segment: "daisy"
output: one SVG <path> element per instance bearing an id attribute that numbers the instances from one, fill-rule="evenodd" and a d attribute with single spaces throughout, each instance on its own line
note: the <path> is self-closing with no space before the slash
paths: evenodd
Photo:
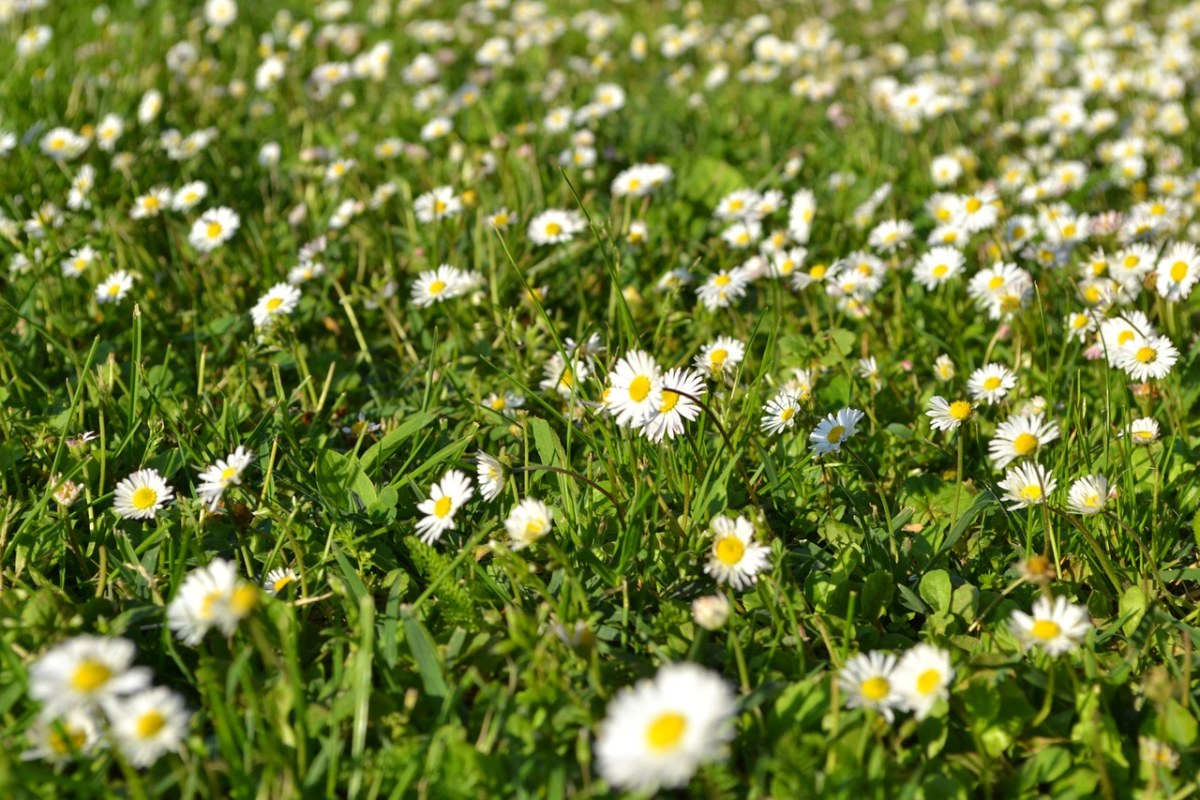
<path id="1" fill-rule="evenodd" d="M 478 451 L 475 456 L 480 493 L 483 500 L 489 502 L 495 499 L 503 490 L 507 477 L 507 470 L 498 459 L 482 451 Z"/>
<path id="2" fill-rule="evenodd" d="M 761 430 L 770 435 L 777 435 L 793 427 L 796 423 L 797 415 L 801 410 L 800 398 L 789 390 L 783 389 L 768 401 L 764 407 L 761 419 Z"/>
<path id="3" fill-rule="evenodd" d="M 1071 512 L 1086 516 L 1098 514 L 1105 507 L 1109 494 L 1107 478 L 1102 474 L 1085 476 L 1073 482 L 1068 492 L 1068 506 Z"/>
<path id="4" fill-rule="evenodd" d="M 287 282 L 294 286 L 299 286 L 324 274 L 326 270 L 324 264 L 320 262 L 308 261 L 291 268 L 288 273 Z"/>
<path id="5" fill-rule="evenodd" d="M 1092 624 L 1086 608 L 1068 603 L 1065 598 L 1060 596 L 1051 601 L 1048 597 L 1040 597 L 1033 605 L 1031 615 L 1018 610 L 1013 612 L 1010 624 L 1013 632 L 1024 647 L 1040 647 L 1053 657 L 1075 649 L 1091 629 Z"/>
<path id="6" fill-rule="evenodd" d="M 554 353 L 544 367 L 544 378 L 539 384 L 540 388 L 547 391 L 554 391 L 564 398 L 569 398 L 580 382 L 587 378 L 590 373 L 590 369 L 586 361 L 572 357 L 569 363 L 560 353 Z"/>
<path id="7" fill-rule="evenodd" d="M 96 750 L 101 745 L 99 728 L 93 712 L 80 708 L 74 708 L 64 712 L 61 716 L 48 716 L 42 713 L 25 733 L 33 746 L 21 753 L 21 760 L 43 760 L 55 764 L 67 762 L 76 755 L 86 755 Z"/>
<path id="8" fill-rule="evenodd" d="M 697 372 L 689 369 L 676 368 L 664 373 L 662 380 L 662 398 L 656 413 L 644 421 L 641 432 L 652 442 L 660 442 L 664 436 L 673 439 L 683 433 L 685 421 L 695 420 L 702 408 L 693 398 L 697 398 L 704 394 L 706 389 L 703 379 Z"/>
<path id="9" fill-rule="evenodd" d="M 211 252 L 225 243 L 234 235 L 240 226 L 240 218 L 233 210 L 227 207 L 218 207 L 204 212 L 201 216 L 193 225 L 188 237 L 189 243 L 200 252 Z"/>
<path id="10" fill-rule="evenodd" d="M 893 252 L 907 244 L 913 233 L 913 226 L 909 221 L 892 219 L 883 221 L 874 227 L 870 233 L 868 239 L 869 246 L 880 252 L 887 253 Z"/>
<path id="11" fill-rule="evenodd" d="M 758 193 L 750 189 L 739 189 L 728 194 L 719 201 L 713 215 L 716 219 L 726 221 L 733 221 L 751 218 L 758 218 L 757 208 L 760 198 Z"/>
<path id="12" fill-rule="evenodd" d="M 793 196 L 789 207 L 788 224 L 788 231 L 794 241 L 801 244 L 808 243 L 811 233 L 811 227 L 816 211 L 815 196 L 811 190 L 803 189 L 796 192 Z"/>
<path id="13" fill-rule="evenodd" d="M 95 291 L 95 297 L 98 303 L 103 304 L 121 302 L 131 289 L 133 284 L 133 275 L 125 270 L 119 270 L 108 277 L 98 285 Z"/>
<path id="14" fill-rule="evenodd" d="M 1160 767 L 1164 767 L 1168 770 L 1173 771 L 1179 767 L 1179 753 L 1160 740 L 1145 736 L 1139 736 L 1139 757 L 1142 762 Z"/>
<path id="15" fill-rule="evenodd" d="M 1137 419 L 1132 422 L 1130 428 L 1130 439 L 1136 444 L 1149 444 L 1157 440 L 1160 434 L 1160 427 L 1155 419 L 1147 417 Z"/>
<path id="16" fill-rule="evenodd" d="M 698 298 L 709 311 L 727 307 L 744 295 L 749 284 L 749 277 L 744 269 L 739 267 L 727 270 L 723 270 L 711 276 L 702 284 L 696 290 Z"/>
<path id="17" fill-rule="evenodd" d="M 538 539 L 550 532 L 553 519 L 552 511 L 541 501 L 533 498 L 525 498 L 512 509 L 505 521 L 505 528 L 510 540 L 510 545 L 513 550 L 521 550 L 533 544 Z"/>
<path id="18" fill-rule="evenodd" d="M 896 656 L 878 651 L 873 651 L 867 654 L 858 654 L 848 660 L 839 673 L 838 684 L 846 696 L 846 707 L 851 708 L 861 707 L 874 709 L 890 722 L 893 718 L 893 709 L 904 702 L 892 678 L 896 665 Z"/>
<path id="19" fill-rule="evenodd" d="M 946 282 L 960 274 L 965 264 L 965 260 L 961 252 L 954 247 L 944 246 L 935 246 L 921 256 L 916 265 L 913 273 L 914 279 L 928 291 L 933 291 L 938 286 Z"/>
<path id="20" fill-rule="evenodd" d="M 809 436 L 812 448 L 817 456 L 824 455 L 831 452 L 839 453 L 843 443 L 855 433 L 857 425 L 865 415 L 861 410 L 850 408 L 843 408 L 835 414 L 829 414 L 826 419 L 821 421 Z"/>
<path id="21" fill-rule="evenodd" d="M 428 498 L 420 503 L 416 508 L 425 516 L 416 523 L 416 530 L 424 544 L 431 544 L 440 539 L 445 531 L 454 529 L 455 523 L 454 517 L 457 512 L 473 495 L 473 490 L 470 480 L 461 471 L 452 469 L 445 473 L 440 481 L 432 485 Z"/>
<path id="22" fill-rule="evenodd" d="M 485 397 L 482 404 L 493 411 L 509 416 L 513 410 L 520 408 L 524 406 L 525 400 L 523 396 L 511 391 L 506 391 L 502 393 L 491 393 Z"/>
<path id="23" fill-rule="evenodd" d="M 490 226 L 497 230 L 506 230 L 518 221 L 518 216 L 503 207 L 487 216 L 487 221 Z"/>
<path id="24" fill-rule="evenodd" d="M 1085 312 L 1075 312 L 1067 315 L 1064 321 L 1064 326 L 1068 334 L 1068 341 L 1077 340 L 1081 342 L 1086 341 L 1090 332 L 1096 329 L 1096 320 L 1092 314 Z"/>
<path id="25" fill-rule="evenodd" d="M 290 315 L 298 305 L 301 295 L 300 289 L 288 283 L 281 282 L 276 284 L 264 295 L 257 302 L 250 313 L 256 328 L 261 329 L 267 329 L 273 326 L 278 318 Z"/>
<path id="26" fill-rule="evenodd" d="M 62 274 L 67 277 L 80 277 L 97 258 L 97 252 L 89 245 L 70 251 L 68 258 L 63 261 L 61 265 Z"/>
<path id="27" fill-rule="evenodd" d="M 722 336 L 704 346 L 696 357 L 694 363 L 701 372 L 710 377 L 720 377 L 724 375 L 730 375 L 735 367 L 742 361 L 745 353 L 745 346 L 741 341 L 728 336 Z"/>
<path id="28" fill-rule="evenodd" d="M 292 568 L 278 568 L 269 572 L 263 582 L 263 587 L 267 594 L 273 596 L 277 595 L 286 588 L 299 580 L 299 576 Z"/>
<path id="29" fill-rule="evenodd" d="M 968 392 L 975 401 L 993 404 L 1003 399 L 1016 384 L 1016 377 L 1009 369 L 999 364 L 991 363 L 974 371 L 970 377 L 967 386 Z"/>
<path id="30" fill-rule="evenodd" d="M 998 198 L 995 192 L 989 189 L 985 189 L 962 198 L 955 221 L 959 225 L 969 232 L 974 233 L 987 229 L 995 225 L 999 217 Z"/>
<path id="31" fill-rule="evenodd" d="M 1058 438 L 1060 434 L 1058 424 L 1052 421 L 1044 422 L 1042 414 L 1020 414 L 1000 424 L 989 444 L 989 458 L 993 461 L 995 468 L 1002 469 L 1016 459 L 1035 456 L 1041 447 Z"/>
<path id="32" fill-rule="evenodd" d="M 165 753 L 180 749 L 186 736 L 190 716 L 181 696 L 164 687 L 153 687 L 121 700 L 111 700 L 105 705 L 112 733 L 121 752 L 134 767 L 148 767 Z"/>
<path id="33" fill-rule="evenodd" d="M 1055 488 L 1057 484 L 1050 471 L 1035 462 L 1024 462 L 1008 469 L 1004 479 L 998 484 L 1005 492 L 1002 499 L 1010 504 L 1009 509 L 1016 509 L 1044 503 L 1047 497 Z"/>
<path id="34" fill-rule="evenodd" d="M 578 212 L 558 209 L 550 209 L 539 214 L 530 221 L 528 228 L 528 236 L 534 245 L 558 244 L 570 241 L 587 226 L 583 217 Z"/>
<path id="35" fill-rule="evenodd" d="M 114 511 L 123 518 L 140 519 L 153 519 L 158 513 L 172 498 L 173 490 L 164 480 L 156 469 L 143 469 L 132 474 L 117 484 L 114 493 Z"/>
<path id="36" fill-rule="evenodd" d="M 606 395 L 606 404 L 613 414 L 618 425 L 639 427 L 658 412 L 663 403 L 662 388 L 662 374 L 659 366 L 653 357 L 643 351 L 638 350 L 630 353 L 619 360 L 609 375 L 609 390 Z"/>
<path id="37" fill-rule="evenodd" d="M 781 249 L 774 253 L 770 262 L 770 276 L 777 278 L 793 278 L 793 286 L 797 275 L 801 275 L 798 271 L 803 265 L 807 255 L 807 249 L 799 246 L 787 249 Z"/>
<path id="38" fill-rule="evenodd" d="M 930 426 L 935 430 L 954 430 L 966 421 L 970 419 L 974 411 L 974 405 L 969 401 L 960 399 L 953 402 L 949 402 L 941 396 L 933 396 L 929 402 L 926 414 L 930 419 Z"/>
<path id="39" fill-rule="evenodd" d="M 710 529 L 714 538 L 713 549 L 704 571 L 720 584 L 727 584 L 738 590 L 746 589 L 756 582 L 758 573 L 768 568 L 770 548 L 754 542 L 754 527 L 743 515 L 735 520 L 725 516 L 719 516 L 713 519 Z"/>
<path id="40" fill-rule="evenodd" d="M 1180 301 L 1187 298 L 1200 277 L 1200 251 L 1194 244 L 1178 242 L 1172 245 L 1158 262 L 1156 269 L 1156 289 L 1160 296 L 1171 301 Z"/>
<path id="41" fill-rule="evenodd" d="M 207 184 L 202 181 L 196 181 L 186 184 L 173 194 L 170 205 L 173 211 L 185 211 L 191 209 L 207 196 L 208 192 Z"/>
<path id="42" fill-rule="evenodd" d="M 608 705 L 605 718 L 598 729 L 594 749 L 600 775 L 614 788 L 651 793 L 659 787 L 678 788 L 685 786 L 701 764 L 725 757 L 727 744 L 735 734 L 733 721 L 737 713 L 737 698 L 727 682 L 718 675 L 692 663 L 664 665 L 655 677 L 621 690 Z"/>
<path id="43" fill-rule="evenodd" d="M 1110 367 L 1118 367 L 1127 348 L 1136 351 L 1145 340 L 1153 338 L 1157 335 L 1153 326 L 1143 312 L 1135 310 L 1120 316 L 1108 319 L 1100 324 L 1100 338 L 1103 349 Z"/>
<path id="44" fill-rule="evenodd" d="M 933 372 L 936 379 L 940 382 L 946 382 L 952 380 L 956 374 L 956 369 L 953 361 L 948 354 L 941 354 L 935 361 L 933 367 Z"/>
<path id="45" fill-rule="evenodd" d="M 225 490 L 232 485 L 240 485 L 242 473 L 253 459 L 252 453 L 239 445 L 225 460 L 218 460 L 215 465 L 208 467 L 200 473 L 201 486 L 197 490 L 201 500 L 207 504 L 210 511 L 215 511 Z"/>
<path id="46" fill-rule="evenodd" d="M 945 650 L 921 643 L 914 646 L 902 656 L 891 677 L 904 706 L 911 710 L 918 720 L 924 719 L 938 701 L 949 697 L 949 689 L 955 674 L 950 658 L 950 654 Z"/>
<path id="47" fill-rule="evenodd" d="M 413 209 L 418 220 L 423 223 L 428 223 L 456 216 L 462 211 L 462 202 L 455 194 L 453 188 L 448 186 L 440 186 L 417 197 L 413 204 Z"/>
<path id="48" fill-rule="evenodd" d="M 724 626 L 732 612 L 732 606 L 725 594 L 718 594 L 699 597 L 692 602 L 693 619 L 698 625 L 706 630 L 713 631 L 717 630 Z"/>
<path id="49" fill-rule="evenodd" d="M 1135 346 L 1131 345 L 1122 348 L 1119 365 L 1130 377 L 1139 382 L 1143 382 L 1153 379 L 1161 379 L 1168 375 L 1179 356 L 1179 352 L 1166 336 L 1155 336 L 1144 340 Z"/>
<path id="50" fill-rule="evenodd" d="M 187 575 L 167 608 L 167 623 L 177 638 L 187 645 L 196 646 L 214 626 L 227 637 L 232 637 L 242 619 L 252 613 L 259 601 L 259 588 L 239 578 L 236 564 L 217 557 L 206 566 L 193 570 Z"/>
<path id="51" fill-rule="evenodd" d="M 73 711 L 93 708 L 107 699 L 141 690 L 150 684 L 151 674 L 148 668 L 132 666 L 136 653 L 134 643 L 125 638 L 78 635 L 52 648 L 37 659 L 29 668 L 29 696 L 43 705 L 43 714 L 53 717 Z"/>
<path id="52" fill-rule="evenodd" d="M 435 270 L 422 272 L 412 289 L 412 302 L 419 307 L 427 307 L 435 303 L 460 296 L 466 292 L 469 286 L 467 276 L 462 270 L 447 264 L 442 264 Z"/>

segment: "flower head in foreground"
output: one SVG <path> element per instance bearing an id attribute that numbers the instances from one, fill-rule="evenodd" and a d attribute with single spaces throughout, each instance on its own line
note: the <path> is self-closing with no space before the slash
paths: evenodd
<path id="1" fill-rule="evenodd" d="M 714 539 L 713 549 L 704 571 L 721 584 L 728 584 L 738 590 L 747 588 L 755 583 L 758 573 L 768 568 L 770 548 L 754 542 L 754 527 L 745 517 L 740 516 L 735 519 L 719 515 L 710 523 Z"/>
<path id="2" fill-rule="evenodd" d="M 653 357 L 643 351 L 635 350 L 620 359 L 609 376 L 610 390 L 606 397 L 606 402 L 618 425 L 639 427 L 660 411 L 663 400 L 663 383 L 661 369 Z"/>
<path id="3" fill-rule="evenodd" d="M 212 627 L 216 627 L 227 637 L 232 636 L 241 620 L 248 616 L 258 604 L 260 589 L 239 577 L 236 566 L 231 562 L 218 558 L 201 568 L 194 570 L 188 574 L 167 609 L 167 622 L 177 637 L 186 644 L 194 646 L 199 643 Z"/>
<path id="4" fill-rule="evenodd" d="M 201 484 L 198 490 L 199 497 L 208 505 L 210 510 L 216 510 L 224 492 L 230 485 L 240 485 L 242 473 L 253 459 L 252 454 L 242 446 L 238 446 L 227 458 L 218 460 L 216 464 L 205 469 L 200 475 Z"/>
<path id="5" fill-rule="evenodd" d="M 425 516 L 417 522 L 416 528 L 421 540 L 427 544 L 431 544 L 439 539 L 445 531 L 454 529 L 456 511 L 474 495 L 471 481 L 460 470 L 449 470 L 438 483 L 433 484 L 428 498 L 420 503 L 417 508 Z"/>
<path id="6" fill-rule="evenodd" d="M 635 791 L 653 791 L 659 787 L 676 788 L 686 785 L 701 764 L 721 759 L 734 733 L 733 720 L 737 712 L 736 698 L 729 684 L 717 674 L 690 663 L 663 666 L 655 677 L 623 689 L 611 702 L 597 735 L 595 750 L 600 773 L 613 787 Z"/>
<path id="7" fill-rule="evenodd" d="M 850 408 L 843 408 L 836 413 L 828 415 L 826 419 L 821 421 L 809 436 L 812 448 L 817 456 L 840 452 L 843 443 L 855 433 L 857 424 L 862 420 L 865 415 L 861 410 Z"/>
<path id="8" fill-rule="evenodd" d="M 839 686 L 846 695 L 846 704 L 848 708 L 862 707 L 875 709 L 888 721 L 893 720 L 893 709 L 901 705 L 903 700 L 896 687 L 892 677 L 897 663 L 894 655 L 878 651 L 865 654 L 859 654 L 850 659 L 838 674 Z"/>
<path id="9" fill-rule="evenodd" d="M 997 469 L 1002 469 L 1016 459 L 1035 457 L 1040 448 L 1059 437 L 1059 428 L 1056 422 L 1044 420 L 1042 414 L 1019 414 L 1000 424 L 989 444 L 989 457 Z"/>
<path id="10" fill-rule="evenodd" d="M 42 703 L 44 715 L 55 716 L 83 708 L 93 708 L 108 699 L 140 690 L 149 685 L 152 673 L 146 668 L 132 666 L 136 652 L 133 642 L 123 638 L 80 635 L 53 647 L 29 667 L 29 696 Z"/>
<path id="11" fill-rule="evenodd" d="M 1061 595 L 1052 601 L 1043 596 L 1034 603 L 1031 614 L 1014 610 L 1010 624 L 1013 631 L 1024 647 L 1040 647 L 1053 657 L 1074 649 L 1092 626 L 1086 607 L 1071 604 Z"/>
<path id="12" fill-rule="evenodd" d="M 1004 490 L 1003 500 L 1010 503 L 1009 508 L 1016 509 L 1044 503 L 1047 497 L 1055 488 L 1057 484 L 1050 471 L 1036 462 L 1025 462 L 1007 470 L 1005 477 L 998 485 Z"/>
<path id="13" fill-rule="evenodd" d="M 236 232 L 240 225 L 240 218 L 233 210 L 226 207 L 221 207 L 204 212 L 193 225 L 188 237 L 189 243 L 200 252 L 211 252 L 227 242 Z"/>
<path id="14" fill-rule="evenodd" d="M 99 729 L 95 714 L 80 707 L 65 712 L 60 716 L 41 715 L 25 733 L 33 746 L 21 753 L 21 760 L 42 760 L 52 763 L 66 763 L 76 754 L 86 755 L 97 749 L 100 743 Z"/>
<path id="15" fill-rule="evenodd" d="M 923 719 L 931 710 L 938 700 L 948 698 L 950 686 L 955 674 L 948 651 L 925 644 L 918 644 L 904 653 L 892 675 L 892 680 L 906 707 L 914 713 L 917 719 Z"/>
<path id="16" fill-rule="evenodd" d="M 1016 385 L 1016 376 L 1007 368 L 999 364 L 991 363 L 973 372 L 968 381 L 968 391 L 975 401 L 993 404 L 1003 399 L 1006 394 Z"/>
<path id="17" fill-rule="evenodd" d="M 144 469 L 131 474 L 117 485 L 114 494 L 114 510 L 120 517 L 135 519 L 153 519 L 163 507 L 167 503 L 172 499 L 173 490 L 164 480 L 156 469 Z"/>
<path id="18" fill-rule="evenodd" d="M 677 368 L 667 371 L 662 379 L 661 401 L 657 412 L 642 422 L 642 432 L 651 442 L 660 442 L 664 436 L 672 440 L 683 433 L 685 421 L 693 420 L 699 415 L 701 408 L 694 398 L 698 398 L 705 393 L 706 387 L 702 377 L 694 370 Z"/>
<path id="19" fill-rule="evenodd" d="M 134 767 L 145 767 L 151 765 L 163 754 L 180 748 L 186 735 L 190 715 L 181 696 L 164 687 L 153 687 L 130 697 L 106 702 L 106 711 L 119 749 Z"/>

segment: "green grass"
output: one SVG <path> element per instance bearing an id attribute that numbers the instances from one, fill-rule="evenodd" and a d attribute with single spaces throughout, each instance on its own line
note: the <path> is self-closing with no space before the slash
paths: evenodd
<path id="1" fill-rule="evenodd" d="M 1017 8 L 1037 14 L 1032 29 L 1071 30 L 1066 12 L 1016 2 L 996 27 L 951 18 L 926 28 L 927 3 L 830 14 L 838 42 L 766 84 L 739 83 L 754 37 L 727 31 L 728 84 L 702 88 L 717 55 L 702 48 L 668 59 L 653 32 L 688 15 L 661 3 L 596 4 L 620 22 L 597 43 L 570 22 L 586 2 L 545 3 L 566 32 L 482 80 L 474 52 L 501 29 L 462 21 L 462 39 L 426 44 L 414 39 L 413 19 L 455 19 L 457 2 L 371 21 L 366 3 L 353 4 L 365 46 L 394 43 L 387 81 L 352 80 L 320 99 L 306 82 L 317 64 L 354 57 L 310 37 L 275 88 L 254 89 L 260 35 L 271 30 L 277 4 L 242 2 L 238 22 L 213 42 L 191 5 L 154 0 L 141 9 L 119 2 L 100 26 L 87 4 L 65 3 L 0 24 L 7 43 L 37 23 L 53 27 L 53 41 L 28 58 L 0 51 L 0 123 L 19 143 L 0 163 L 0 209 L 18 228 L 0 242 L 0 796 L 13 797 L 611 797 L 592 748 L 611 699 L 664 664 L 694 660 L 737 687 L 736 734 L 725 757 L 702 767 L 678 797 L 1184 797 L 1196 792 L 1198 686 L 1193 667 L 1200 530 L 1197 297 L 1170 304 L 1148 287 L 1133 302 L 1181 352 L 1169 375 L 1136 394 L 1127 375 L 1068 339 L 1063 317 L 1081 308 L 1078 267 L 1095 248 L 1120 249 L 1114 235 L 1098 235 L 1070 250 L 1065 269 L 1043 268 L 995 228 L 970 238 L 963 277 L 930 293 L 907 270 L 932 228 L 930 160 L 965 146 L 977 161 L 948 192 L 973 192 L 1046 135 L 1001 136 L 996 125 L 1046 114 L 1047 101 L 1030 87 L 1039 48 L 1024 39 L 1011 66 L 993 71 L 987 58 L 1013 43 Z M 183 747 L 138 770 L 112 747 L 56 765 L 20 758 L 40 708 L 28 695 L 30 665 L 52 646 L 82 633 L 129 637 L 157 683 L 181 693 L 193 715 Z M 663 273 L 684 265 L 701 280 L 752 255 L 726 247 L 712 209 L 737 188 L 783 191 L 785 206 L 763 228 L 786 228 L 786 203 L 802 187 L 818 197 L 806 265 L 831 264 L 866 245 L 870 225 L 891 217 L 912 221 L 917 234 L 858 320 L 821 289 L 760 278 L 731 309 L 705 310 L 692 289 L 656 290 Z M 1121 120 L 1110 132 L 1065 135 L 1041 166 L 1079 159 L 1090 176 L 1060 198 L 1078 212 L 1129 211 L 1163 174 L 1186 184 L 1176 240 L 1194 239 L 1196 133 L 1165 134 L 1146 122 L 1157 95 L 1133 88 L 1122 97 L 1089 96 L 1088 112 L 1112 107 Z M 740 338 L 748 352 L 728 384 L 708 380 L 703 410 L 679 438 L 656 445 L 595 412 L 608 370 L 629 350 L 646 349 L 666 368 L 686 365 L 718 335 Z M 956 671 L 949 698 L 924 720 L 847 708 L 836 675 L 855 653 L 904 650 L 923 640 L 950 651 Z M 294 568 L 299 583 L 259 606 L 228 639 L 213 631 L 195 648 L 179 642 L 164 621 L 185 575 L 220 556 L 257 584 L 274 568 Z M 872 102 L 869 80 L 884 74 L 912 84 L 916 68 L 886 66 L 882 47 L 901 41 L 913 56 L 944 53 L 960 36 L 972 41 L 984 60 L 940 70 L 977 83 L 960 108 L 905 133 Z M 997 425 L 1039 395 L 1063 434 L 1037 454 L 1059 483 L 1048 506 L 1008 510 L 986 449 Z M 418 504 L 449 468 L 473 472 L 476 451 L 499 455 L 513 471 L 499 501 L 467 503 L 452 530 L 430 547 L 414 535 Z M 385 137 L 415 142 L 429 118 L 400 74 L 420 52 L 453 52 L 436 83 L 450 96 L 474 77 L 481 99 L 454 114 L 454 134 L 390 162 L 372 156 Z M 718 587 L 706 573 L 713 517 L 747 516 L 771 551 L 770 568 L 745 592 Z M 1069 656 L 1022 650 L 1008 622 L 1044 594 L 1085 606 L 1095 628 Z M 571 134 L 522 129 L 559 105 L 582 106 L 601 82 L 625 88 L 626 107 L 591 124 L 598 160 L 589 170 L 557 164 Z M 952 435 L 931 430 L 924 412 L 931 396 L 963 397 L 969 373 L 990 361 L 1013 368 L 1018 388 Z M 305 283 L 297 310 L 260 341 L 248 311 L 322 234 L 327 275 Z M 1037 292 L 1001 329 L 966 294 L 969 277 L 1000 258 L 1030 271 Z M 37 147 L 51 127 L 96 125 L 107 112 L 124 116 L 125 171 L 96 146 L 61 166 Z M 116 483 L 141 468 L 158 469 L 178 495 L 153 521 L 120 520 L 111 509 Z M 607 348 L 572 399 L 539 389 L 547 359 L 595 333 Z M 708 36 L 759 11 L 781 39 L 820 10 L 805 4 L 708 3 Z M 481 274 L 478 294 L 420 308 L 409 301 L 417 275 L 444 262 Z M 794 427 L 775 438 L 760 431 L 762 408 L 799 367 L 820 371 Z M 242 444 L 255 460 L 214 515 L 197 499 L 198 473 Z M 554 532 L 525 551 L 504 547 L 507 510 L 527 496 L 554 508 Z M 195 210 L 134 221 L 128 213 L 140 193 L 205 180 L 210 194 Z M 807 436 L 821 418 L 846 406 L 868 414 L 840 454 L 815 460 Z M 186 242 L 194 218 L 217 205 L 235 209 L 242 225 L 230 242 L 205 256 Z M 611 197 L 611 178 L 639 161 L 670 165 L 675 178 L 647 200 Z M 1150 143 L 1146 177 L 1125 183 L 1099 157 L 1099 143 L 1137 134 Z M 547 208 L 580 210 L 588 227 L 568 244 L 535 247 L 525 225 Z M 441 184 L 471 195 L 462 215 L 435 225 L 417 221 L 413 199 Z M 1103 472 L 1116 494 L 1096 517 L 1066 512 L 1071 481 Z M 218 138 L 194 159 L 170 161 L 157 137 L 214 126 Z M 693 622 L 691 601 L 718 590 L 735 602 L 728 625 L 708 632 Z M 94 287 L 119 268 L 139 276 L 123 303 L 97 305 Z M 90 210 L 68 211 L 66 195 L 82 163 L 96 167 Z M 788 87 L 801 74 L 838 81 L 831 101 L 793 98 Z M 1059 576 L 1044 586 L 1021 578 L 1016 562 L 1045 553 Z M 101 254 L 82 278 L 62 277 L 59 262 L 85 243 Z M 39 241 L 19 228 L 47 201 L 65 214 Z M 201 59 L 186 77 L 172 75 L 164 54 L 186 39 Z M 1158 442 L 1137 447 L 1119 433 L 1145 415 L 1163 426 Z M 341 183 L 326 184 L 318 148 L 359 163 Z M 1150 763 L 1138 737 L 1155 738 L 1178 753 L 1177 768 Z M 165 95 L 159 118 L 139 125 L 136 106 L 149 88 Z M 864 230 L 852 215 L 885 182 L 893 187 Z M 484 397 L 511 390 L 526 402 L 507 417 L 482 405 Z M 1175 5 L 1153 2 L 1141 18 L 1160 39 Z M 1142 69 L 1159 49 L 1114 47 L 1120 65 Z M 55 474 L 83 486 L 69 509 L 53 500 Z M 333 212 L 348 198 L 366 205 L 346 228 L 330 228 Z M 883 384 L 877 391 L 855 369 L 863 356 L 876 357 Z M 520 217 L 508 232 L 493 231 L 486 215 L 505 206 Z M 932 363 L 945 352 L 958 367 L 952 382 L 937 382 Z M 1194 69 L 1185 65 L 1184 115 L 1195 121 Z M 624 237 L 631 219 L 648 223 L 648 243 L 631 246 Z M 612 58 L 592 76 L 570 64 L 603 51 Z M 1003 191 L 1003 217 L 1039 209 Z M 358 438 L 342 431 L 362 416 L 382 429 Z M 275 168 L 256 161 L 268 140 L 283 148 Z M 652 37 L 644 62 L 630 57 L 632 35 Z M 371 193 L 387 181 L 397 193 L 375 210 Z M 1078 82 L 1066 69 L 1046 79 L 1062 89 Z M 829 186 L 835 171 L 856 177 L 846 189 Z M 6 269 L 19 253 L 33 262 L 25 273 Z M 839 129 L 827 102 L 839 103 L 849 125 Z M 322 28 L 308 2 L 292 12 Z"/>

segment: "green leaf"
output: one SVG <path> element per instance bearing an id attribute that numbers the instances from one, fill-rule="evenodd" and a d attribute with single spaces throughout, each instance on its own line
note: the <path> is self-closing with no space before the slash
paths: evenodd
<path id="1" fill-rule="evenodd" d="M 444 679 L 442 669 L 435 645 L 428 632 L 418 619 L 408 611 L 402 611 L 403 622 L 406 640 L 423 683 L 426 694 L 434 697 L 445 698 L 449 691 Z"/>
<path id="2" fill-rule="evenodd" d="M 1122 630 L 1127 636 L 1135 631 L 1146 612 L 1148 604 L 1146 596 L 1142 589 L 1135 585 L 1130 585 L 1120 599 L 1119 608 L 1119 615 L 1125 619 L 1122 625 Z"/>
<path id="3" fill-rule="evenodd" d="M 316 478 L 318 486 L 327 502 L 335 507 L 345 511 L 359 511 L 361 506 L 371 506 L 377 502 L 378 496 L 374 486 L 361 467 L 359 462 L 341 453 L 327 449 L 322 451 L 318 458 Z M 359 505 L 351 498 L 351 493 L 358 498 Z"/>
<path id="4" fill-rule="evenodd" d="M 1167 737 L 1181 747 L 1190 747 L 1197 737 L 1197 721 L 1187 709 L 1175 700 L 1171 699 L 1165 705 L 1162 713 Z"/>
<path id="5" fill-rule="evenodd" d="M 874 572 L 863 583 L 860 600 L 860 613 L 864 618 L 873 621 L 879 617 L 890 603 L 895 591 L 895 581 L 889 571 L 880 569 Z"/>
<path id="6" fill-rule="evenodd" d="M 922 598 L 935 610 L 942 613 L 947 613 L 951 610 L 952 589 L 950 577 L 947 571 L 938 569 L 930 572 L 923 576 L 919 585 L 919 592 Z"/>
<path id="7" fill-rule="evenodd" d="M 382 439 L 363 452 L 358 460 L 362 470 L 369 472 L 376 464 L 381 464 L 397 450 L 403 442 L 429 425 L 437 417 L 436 413 L 430 412 L 417 412 L 405 418 L 403 422 L 395 429 L 386 434 Z"/>

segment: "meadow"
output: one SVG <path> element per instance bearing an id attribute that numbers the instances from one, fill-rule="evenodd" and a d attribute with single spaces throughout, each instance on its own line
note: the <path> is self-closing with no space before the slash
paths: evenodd
<path id="1" fill-rule="evenodd" d="M 1198 305 L 1200 2 L 887 0 L 588 2 L 581 0 L 143 0 L 102 3 L 0 0 L 0 628 L 0 798 L 974 798 L 1186 798 L 1198 793 L 1200 530 Z"/>

